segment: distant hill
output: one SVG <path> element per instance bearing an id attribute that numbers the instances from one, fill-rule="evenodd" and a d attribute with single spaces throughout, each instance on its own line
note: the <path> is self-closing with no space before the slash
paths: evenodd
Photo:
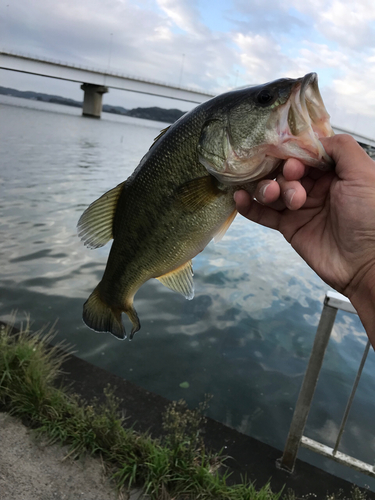
<path id="1" fill-rule="evenodd" d="M 66 98 L 59 96 L 46 94 L 30 91 L 17 91 L 19 90 L 4 87 L 0 87 L 0 94 L 9 95 L 14 97 L 18 97 L 28 99 L 54 103 L 77 107 L 82 107 L 82 102 L 74 101 L 76 100 Z"/>
<path id="2" fill-rule="evenodd" d="M 102 108 L 104 112 L 141 118 L 152 120 L 160 121 L 168 123 L 172 123 L 182 116 L 185 112 L 178 109 L 166 109 L 158 107 L 127 109 L 120 106 L 116 106 L 104 104 Z M 71 99 L 59 96 L 35 92 L 29 91 L 21 91 L 14 89 L 4 87 L 0 87 L 0 94 L 40 101 L 82 108 L 82 101 L 78 101 Z"/>
<path id="3" fill-rule="evenodd" d="M 132 109 L 125 113 L 129 116 L 148 119 L 153 120 L 163 121 L 169 123 L 173 123 L 178 119 L 185 113 L 178 109 L 166 109 L 157 107 L 143 108 L 138 108 Z"/>

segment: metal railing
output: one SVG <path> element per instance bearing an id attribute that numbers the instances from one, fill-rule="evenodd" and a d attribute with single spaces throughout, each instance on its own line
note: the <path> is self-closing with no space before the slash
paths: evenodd
<path id="1" fill-rule="evenodd" d="M 339 309 L 356 315 L 356 311 L 347 298 L 335 292 L 327 292 L 322 313 L 308 365 L 296 405 L 283 454 L 277 465 L 286 471 L 293 472 L 299 447 L 302 446 L 375 478 L 375 467 L 367 463 L 338 451 L 339 445 L 366 359 L 370 348 L 370 341 L 367 342 L 362 358 L 342 420 L 334 448 L 327 446 L 303 435 L 304 430 L 327 346 L 337 313 Z"/>
<path id="2" fill-rule="evenodd" d="M 110 69 L 106 69 L 77 63 L 63 61 L 42 56 L 38 56 L 28 53 L 22 53 L 12 50 L 7 50 L 0 48 L 0 55 L 11 56 L 32 61 L 45 63 L 57 66 L 61 66 L 70 69 L 77 69 L 101 75 L 118 77 L 124 79 L 142 82 L 178 90 L 182 90 L 200 94 L 209 98 L 213 97 L 217 94 L 209 92 L 199 88 L 185 87 L 177 86 L 170 83 L 148 78 L 127 74 Z"/>

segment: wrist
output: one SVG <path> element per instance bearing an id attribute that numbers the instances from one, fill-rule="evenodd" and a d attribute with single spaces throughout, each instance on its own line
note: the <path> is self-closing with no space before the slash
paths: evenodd
<path id="1" fill-rule="evenodd" d="M 348 297 L 358 314 L 374 349 L 375 349 L 375 264 L 363 272 L 358 274 L 352 281 L 349 287 L 345 290 L 344 294 Z"/>

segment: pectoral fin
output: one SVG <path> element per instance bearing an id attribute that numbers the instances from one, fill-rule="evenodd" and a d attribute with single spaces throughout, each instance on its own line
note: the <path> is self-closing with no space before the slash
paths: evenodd
<path id="1" fill-rule="evenodd" d="M 217 187 L 217 182 L 215 178 L 209 175 L 187 182 L 179 187 L 177 195 L 179 202 L 183 204 L 185 210 L 194 211 L 204 207 L 217 197 L 224 193 Z"/>
<path id="2" fill-rule="evenodd" d="M 79 236 L 87 247 L 92 248 L 97 248 L 103 246 L 113 238 L 113 222 L 118 200 L 124 186 L 125 182 L 123 182 L 103 195 L 88 207 L 79 219 L 77 227 Z"/>
<path id="3" fill-rule="evenodd" d="M 163 285 L 183 295 L 188 299 L 191 300 L 194 296 L 193 276 L 192 261 L 190 260 L 178 268 L 168 273 L 157 278 Z"/>

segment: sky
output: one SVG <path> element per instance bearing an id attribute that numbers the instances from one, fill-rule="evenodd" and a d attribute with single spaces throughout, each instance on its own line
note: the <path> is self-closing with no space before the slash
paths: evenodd
<path id="1" fill-rule="evenodd" d="M 82 65 L 121 72 L 125 74 L 208 91 L 217 94 L 239 86 L 263 83 L 282 77 L 296 78 L 313 71 L 317 72 L 322 95 L 333 124 L 375 139 L 375 0 L 241 0 L 0 0 L 0 48 Z M 77 84 L 0 70 L 0 85 L 61 95 L 82 100 L 83 93 Z M 183 110 L 191 109 L 192 105 L 171 100 L 146 96 L 129 92 L 110 90 L 102 102 L 127 107 L 148 106 L 177 107 Z"/>

